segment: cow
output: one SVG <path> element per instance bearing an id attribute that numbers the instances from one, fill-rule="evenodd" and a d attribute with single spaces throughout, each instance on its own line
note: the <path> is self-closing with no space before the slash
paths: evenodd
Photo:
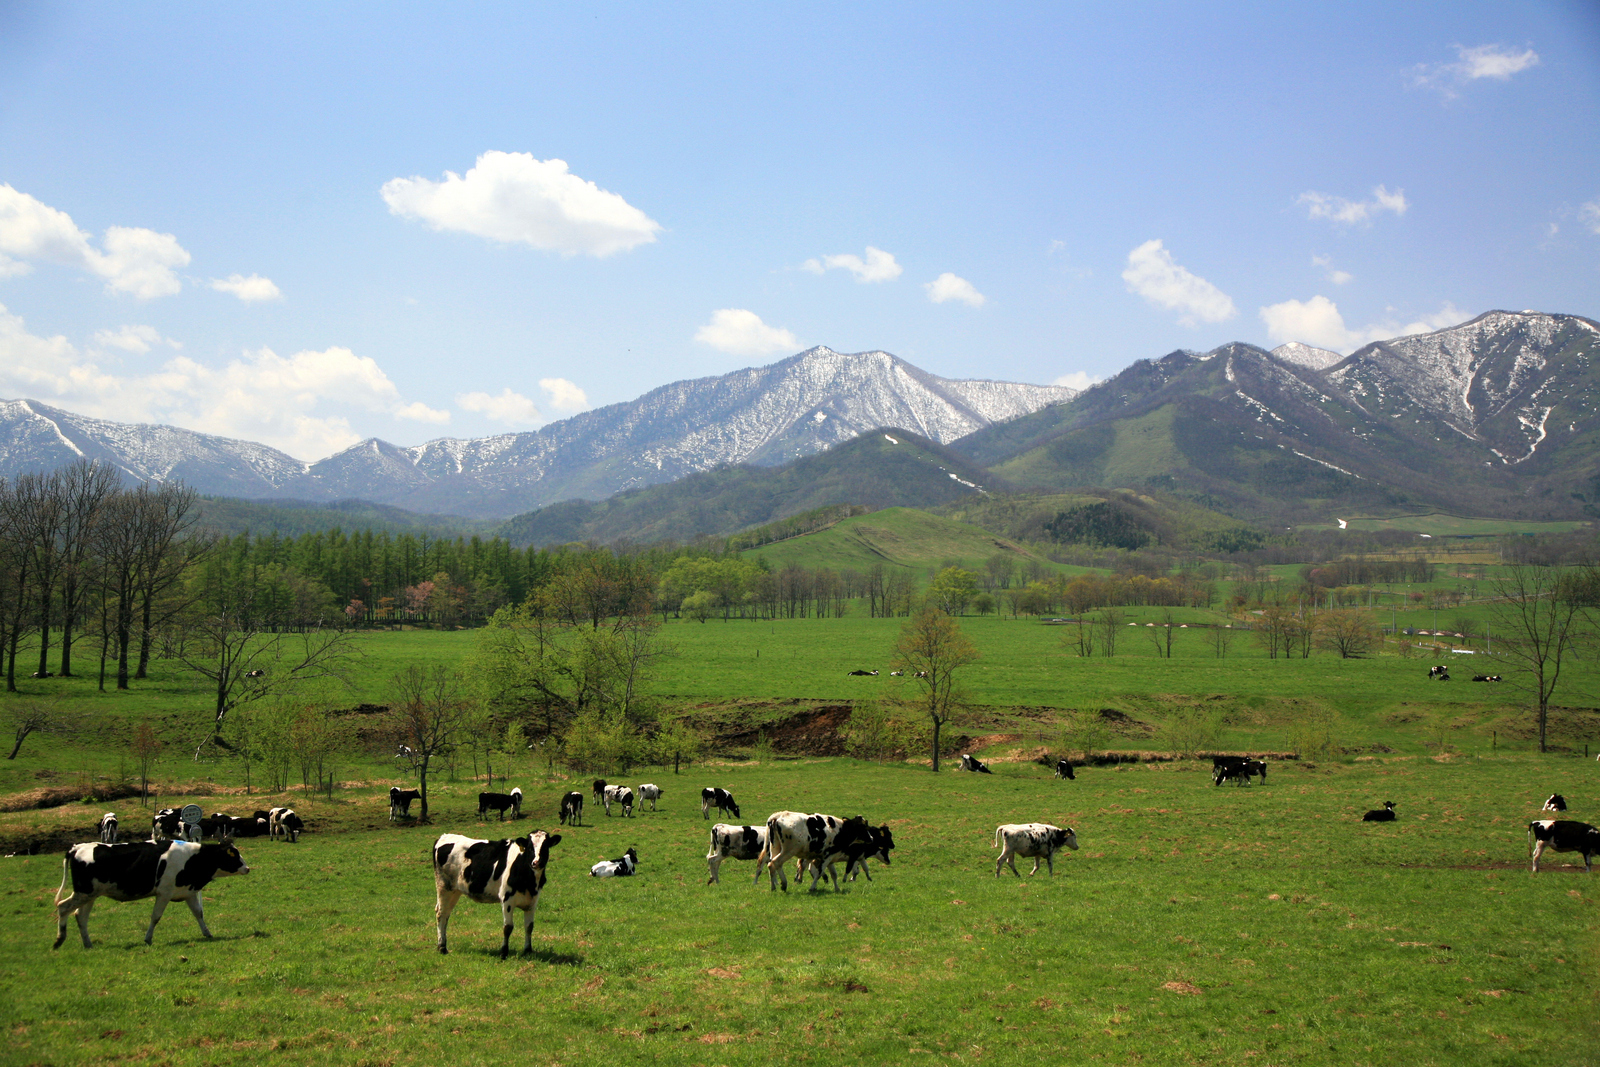
<path id="1" fill-rule="evenodd" d="M 390 809 L 389 821 L 394 822 L 402 817 L 409 818 L 409 809 L 412 802 L 421 799 L 420 790 L 402 789 L 394 785 L 389 791 Z"/>
<path id="2" fill-rule="evenodd" d="M 709 875 L 707 884 L 719 883 L 719 865 L 724 859 L 751 860 L 761 860 L 767 844 L 767 830 L 765 826 L 741 826 L 723 823 L 712 825 L 710 832 L 710 846 L 706 857 Z"/>
<path id="3" fill-rule="evenodd" d="M 570 791 L 562 797 L 559 810 L 559 822 L 564 825 L 580 825 L 584 804 L 584 795 L 578 791 Z"/>
<path id="4" fill-rule="evenodd" d="M 635 875 L 637 864 L 637 854 L 634 847 L 630 847 L 623 856 L 615 860 L 600 861 L 592 866 L 590 872 L 591 877 L 623 877 Z"/>
<path id="5" fill-rule="evenodd" d="M 1396 804 L 1391 801 L 1385 801 L 1383 809 L 1368 810 L 1362 817 L 1363 822 L 1386 822 L 1395 821 L 1397 817 L 1394 810 Z"/>
<path id="6" fill-rule="evenodd" d="M 657 802 L 663 794 L 663 790 L 658 785 L 647 783 L 640 785 L 637 792 L 641 806 L 644 801 L 650 801 L 652 811 L 657 811 Z"/>
<path id="7" fill-rule="evenodd" d="M 414 751 L 407 745 L 403 744 L 399 744 L 396 749 L 394 757 L 397 761 L 402 760 L 410 760 L 414 758 Z"/>
<path id="8" fill-rule="evenodd" d="M 871 829 L 864 818 L 858 815 L 846 820 L 824 813 L 776 812 L 767 819 L 767 872 L 775 890 L 780 879 L 785 893 L 788 887 L 785 864 L 792 859 L 801 864 L 796 877 L 798 886 L 806 865 L 810 864 L 813 879 L 811 888 L 814 892 L 824 872 L 833 875 L 832 863 L 843 856 L 856 844 L 871 841 Z M 834 875 L 834 889 L 840 888 Z"/>
<path id="9" fill-rule="evenodd" d="M 1540 820 L 1529 823 L 1528 830 L 1533 873 L 1538 873 L 1541 855 L 1547 850 L 1558 852 L 1578 852 L 1583 855 L 1586 874 L 1592 871 L 1592 858 L 1600 853 L 1600 829 L 1586 823 L 1572 820 Z"/>
<path id="10" fill-rule="evenodd" d="M 1056 762 L 1055 769 L 1055 777 L 1058 779 L 1075 780 L 1075 775 L 1071 763 L 1066 759 L 1060 759 Z"/>
<path id="11" fill-rule="evenodd" d="M 263 677 L 266 672 L 262 669 L 255 669 L 250 671 L 246 672 L 245 677 L 251 679 Z"/>
<path id="12" fill-rule="evenodd" d="M 478 817 L 483 818 L 488 810 L 496 810 L 500 821 L 504 821 L 506 810 L 511 810 L 513 819 L 520 818 L 520 808 L 523 797 L 521 788 L 514 788 L 510 794 L 487 792 L 479 793 Z"/>
<path id="13" fill-rule="evenodd" d="M 182 826 L 180 809 L 172 808 L 164 808 L 157 811 L 152 817 L 152 825 L 151 842 L 158 843 L 162 841 L 176 840 L 181 839 Z"/>
<path id="14" fill-rule="evenodd" d="M 439 953 L 448 955 L 447 928 L 449 917 L 462 895 L 477 903 L 500 904 L 503 918 L 501 960 L 509 955 L 509 940 L 514 927 L 512 909 L 524 911 L 525 941 L 524 954 L 531 953 L 531 932 L 540 891 L 544 888 L 550 849 L 563 838 L 537 829 L 522 837 L 497 841 L 480 840 L 447 833 L 437 839 L 432 850 L 437 899 L 436 908 Z"/>
<path id="15" fill-rule="evenodd" d="M 91 945 L 88 929 L 89 916 L 95 901 L 102 896 L 123 902 L 154 896 L 156 900 L 144 941 L 151 945 L 154 931 L 169 901 L 184 901 L 194 915 L 205 938 L 213 937 L 205 922 L 201 891 L 217 876 L 249 873 L 249 868 L 229 838 L 220 843 L 203 844 L 183 841 L 112 844 L 78 844 L 66 850 L 62 883 L 56 898 L 59 928 L 52 948 L 59 948 L 67 935 L 67 919 L 75 913 L 85 949 Z"/>
<path id="16" fill-rule="evenodd" d="M 609 818 L 611 805 L 615 803 L 621 805 L 623 817 L 632 817 L 635 800 L 635 795 L 631 788 L 620 785 L 608 785 L 603 792 L 602 803 Z"/>
<path id="17" fill-rule="evenodd" d="M 1214 785 L 1220 785 L 1223 781 L 1231 779 L 1241 786 L 1248 785 L 1251 777 L 1259 775 L 1264 786 L 1268 767 L 1264 761 L 1246 758 L 1235 760 L 1214 768 Z"/>
<path id="18" fill-rule="evenodd" d="M 1448 665 L 1441 664 L 1429 667 L 1428 680 L 1438 680 L 1449 681 Z"/>
<path id="19" fill-rule="evenodd" d="M 299 833 L 304 829 L 304 821 L 289 807 L 276 807 L 271 809 L 268 816 L 269 838 L 276 839 L 281 837 L 292 843 L 297 843 Z"/>
<path id="20" fill-rule="evenodd" d="M 1569 809 L 1565 797 L 1558 793 L 1555 793 L 1550 796 L 1542 806 L 1542 810 L 1554 812 L 1563 812 Z"/>
<path id="21" fill-rule="evenodd" d="M 854 881 L 858 873 L 866 874 L 868 882 L 873 881 L 866 862 L 870 859 L 880 859 L 886 866 L 891 864 L 889 853 L 896 847 L 890 828 L 885 824 L 877 827 L 869 827 L 867 840 L 854 842 L 842 849 L 841 854 L 846 860 L 846 880 Z M 834 877 L 830 865 L 829 876 Z"/>
<path id="22" fill-rule="evenodd" d="M 98 825 L 98 837 L 100 842 L 106 844 L 116 844 L 118 820 L 114 812 L 106 812 L 100 819 Z"/>
<path id="23" fill-rule="evenodd" d="M 720 815 L 728 811 L 736 818 L 742 817 L 739 806 L 735 801 L 731 793 L 718 787 L 705 787 L 702 791 L 702 809 L 703 819 L 709 818 L 709 812 L 714 805 Z"/>
<path id="24" fill-rule="evenodd" d="M 604 794 L 607 784 L 605 780 L 601 779 L 597 779 L 592 782 L 591 792 L 594 798 L 598 801 L 603 799 Z"/>
<path id="25" fill-rule="evenodd" d="M 1044 823 L 1002 824 L 996 828 L 993 847 L 1003 847 L 995 866 L 995 877 L 999 877 L 1002 867 L 1008 863 L 1014 875 L 1020 877 L 1013 860 L 1018 855 L 1035 860 L 1030 876 L 1038 872 L 1040 858 L 1045 861 L 1051 877 L 1053 877 L 1053 854 L 1064 847 L 1076 851 L 1079 847 L 1073 828 L 1063 828 Z"/>
<path id="26" fill-rule="evenodd" d="M 877 676 L 880 672 L 877 670 L 868 671 L 859 669 L 848 672 L 848 676 Z"/>
<path id="27" fill-rule="evenodd" d="M 976 773 L 992 774 L 992 771 L 980 760 L 968 754 L 962 754 L 960 757 L 960 769 L 971 772 Z"/>

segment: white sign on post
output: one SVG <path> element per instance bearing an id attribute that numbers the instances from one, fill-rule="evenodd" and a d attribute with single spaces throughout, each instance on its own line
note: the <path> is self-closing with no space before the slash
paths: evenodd
<path id="1" fill-rule="evenodd" d="M 180 818 L 182 825 L 182 838 L 187 841 L 200 841 L 202 836 L 201 823 L 203 816 L 200 806 L 193 804 L 188 804 L 181 809 Z"/>

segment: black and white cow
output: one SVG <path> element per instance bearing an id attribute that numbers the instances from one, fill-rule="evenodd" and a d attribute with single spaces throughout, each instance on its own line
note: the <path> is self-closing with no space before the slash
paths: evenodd
<path id="1" fill-rule="evenodd" d="M 1266 780 L 1267 764 L 1261 760 L 1242 758 L 1214 768 L 1214 785 L 1220 785 L 1223 781 L 1231 779 L 1241 786 L 1248 785 L 1251 777 L 1259 775 L 1263 786 Z"/>
<path id="2" fill-rule="evenodd" d="M 707 884 L 719 883 L 719 866 L 724 859 L 757 860 L 763 858 L 767 842 L 767 830 L 765 826 L 743 826 L 721 823 L 716 823 L 710 829 L 710 846 L 706 857 L 709 875 Z M 757 880 L 761 871 L 758 867 Z"/>
<path id="3" fill-rule="evenodd" d="M 1502 677 L 1498 675 L 1475 675 L 1471 680 L 1475 682 L 1498 682 L 1502 680 Z"/>
<path id="4" fill-rule="evenodd" d="M 859 676 L 863 677 L 868 676 L 877 676 L 880 672 L 877 670 L 870 671 L 859 669 L 848 672 L 848 676 Z"/>
<path id="5" fill-rule="evenodd" d="M 1530 823 L 1528 828 L 1533 872 L 1538 873 L 1541 855 L 1547 850 L 1558 852 L 1578 852 L 1583 855 L 1586 874 L 1592 870 L 1592 860 L 1595 855 L 1600 855 L 1600 829 L 1586 823 L 1572 820 L 1539 820 Z"/>
<path id="6" fill-rule="evenodd" d="M 410 789 L 404 789 L 396 786 L 391 788 L 389 792 L 390 806 L 390 822 L 396 822 L 400 817 L 410 818 L 409 809 L 412 802 L 420 800 L 421 796 L 420 790 Z"/>
<path id="7" fill-rule="evenodd" d="M 865 874 L 869 882 L 873 880 L 866 862 L 871 859 L 879 859 L 887 866 L 892 864 L 889 854 L 896 846 L 890 828 L 885 824 L 877 827 L 869 827 L 867 840 L 853 842 L 842 849 L 840 854 L 846 861 L 846 880 L 854 881 L 858 873 Z M 830 863 L 830 869 L 827 873 L 837 885 Z"/>
<path id="8" fill-rule="evenodd" d="M 847 856 L 852 846 L 873 840 L 871 829 L 864 818 L 858 815 L 846 820 L 822 813 L 776 812 L 767 819 L 767 872 L 775 890 L 780 879 L 785 893 L 787 889 L 786 863 L 794 859 L 799 865 L 796 876 L 797 886 L 808 863 L 813 877 L 811 888 L 814 892 L 824 872 L 833 875 L 835 891 L 840 888 L 832 868 L 834 862 Z"/>
<path id="9" fill-rule="evenodd" d="M 106 844 L 116 844 L 118 820 L 114 812 L 106 812 L 100 819 L 98 825 L 98 837 L 100 842 Z"/>
<path id="10" fill-rule="evenodd" d="M 635 875 L 638 860 L 635 848 L 631 847 L 621 857 L 615 860 L 609 860 L 601 861 L 593 865 L 590 872 L 591 877 L 623 877 Z"/>
<path id="11" fill-rule="evenodd" d="M 520 818 L 520 809 L 523 796 L 521 788 L 515 788 L 509 793 L 480 792 L 479 797 L 478 817 L 483 818 L 488 810 L 497 811 L 500 821 L 504 821 L 506 811 L 511 810 L 513 819 Z"/>
<path id="12" fill-rule="evenodd" d="M 578 791 L 571 791 L 564 794 L 560 803 L 559 814 L 559 822 L 564 825 L 579 825 L 581 822 L 584 804 L 584 795 Z"/>
<path id="13" fill-rule="evenodd" d="M 1076 851 L 1079 847 L 1074 830 L 1043 823 L 1024 824 L 1001 824 L 995 831 L 993 847 L 1004 847 L 994 867 L 997 879 L 1003 866 L 1009 863 L 1014 875 L 1020 877 L 1014 862 L 1015 856 L 1032 857 L 1035 863 L 1029 875 L 1038 873 L 1040 858 L 1044 860 L 1053 878 L 1053 855 L 1064 847 Z"/>
<path id="14" fill-rule="evenodd" d="M 152 826 L 151 841 L 155 843 L 182 839 L 182 825 L 180 808 L 162 808 L 152 815 Z"/>
<path id="15" fill-rule="evenodd" d="M 1430 667 L 1428 676 L 1430 680 L 1439 680 L 1446 681 L 1450 680 L 1448 672 L 1449 668 L 1448 665 L 1441 664 Z"/>
<path id="16" fill-rule="evenodd" d="M 512 909 L 521 909 L 525 916 L 525 953 L 531 953 L 531 932 L 539 895 L 545 884 L 551 847 L 560 842 L 562 837 L 537 830 L 523 837 L 496 841 L 474 839 L 455 834 L 442 834 L 435 842 L 432 853 L 437 893 L 436 911 L 439 953 L 447 954 L 447 925 L 451 913 L 463 895 L 475 902 L 501 905 L 503 922 L 502 960 L 509 954 L 509 940 L 514 926 Z"/>
<path id="17" fill-rule="evenodd" d="M 716 808 L 719 814 L 730 813 L 736 818 L 741 817 L 741 812 L 731 793 L 719 787 L 707 787 L 702 790 L 702 810 L 703 818 L 709 818 L 709 813 L 712 807 Z"/>
<path id="18" fill-rule="evenodd" d="M 304 821 L 289 807 L 274 807 L 268 813 L 269 838 L 276 839 L 281 837 L 291 843 L 297 843 L 299 833 L 304 829 Z"/>
<path id="19" fill-rule="evenodd" d="M 100 896 L 123 902 L 154 896 L 156 900 L 144 939 L 147 946 L 169 901 L 186 902 L 206 939 L 213 937 L 204 920 L 201 891 L 217 876 L 249 873 L 249 868 L 230 840 L 207 844 L 180 841 L 74 845 L 65 854 L 62 883 L 56 898 L 59 928 L 53 947 L 58 949 L 67 935 L 67 919 L 75 913 L 85 949 L 90 947 L 88 923 L 93 904 Z"/>
<path id="20" fill-rule="evenodd" d="M 1075 775 L 1071 763 L 1066 759 L 1060 759 L 1056 762 L 1055 769 L 1055 777 L 1059 779 L 1075 780 Z"/>
<path id="21" fill-rule="evenodd" d="M 614 803 L 621 806 L 623 817 L 632 817 L 635 798 L 633 790 L 627 786 L 617 785 L 607 785 L 603 793 L 602 801 L 607 817 L 611 814 L 610 808 Z"/>
<path id="22" fill-rule="evenodd" d="M 1395 803 L 1391 801 L 1385 801 L 1383 809 L 1368 810 L 1361 819 L 1365 822 L 1388 822 L 1396 820 Z"/>
<path id="23" fill-rule="evenodd" d="M 638 795 L 641 807 L 644 802 L 648 801 L 651 805 L 651 811 L 657 811 L 657 802 L 665 792 L 657 785 L 650 783 L 640 784 L 638 791 Z"/>
<path id="24" fill-rule="evenodd" d="M 968 754 L 961 754 L 960 759 L 960 769 L 966 771 L 977 773 L 992 774 L 992 771 L 980 760 Z"/>
<path id="25" fill-rule="evenodd" d="M 1569 809 L 1565 797 L 1558 793 L 1555 793 L 1550 796 L 1543 805 L 1542 810 L 1554 812 L 1563 812 Z"/>

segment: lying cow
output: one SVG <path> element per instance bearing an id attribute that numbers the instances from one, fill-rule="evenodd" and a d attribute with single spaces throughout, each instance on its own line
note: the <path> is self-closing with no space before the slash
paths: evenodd
<path id="1" fill-rule="evenodd" d="M 847 857 L 853 845 L 872 842 L 871 829 L 860 814 L 847 820 L 819 813 L 808 814 L 786 811 L 774 813 L 767 819 L 767 872 L 775 890 L 780 879 L 785 893 L 787 889 L 786 863 L 794 859 L 800 866 L 796 877 L 798 886 L 803 869 L 809 864 L 813 878 L 811 890 L 815 891 L 818 881 L 837 859 Z M 839 890 L 835 874 L 834 887 Z"/>
<path id="2" fill-rule="evenodd" d="M 1569 809 L 1564 797 L 1561 794 L 1557 793 L 1551 795 L 1543 805 L 1542 810 L 1556 812 L 1563 812 Z"/>
<path id="3" fill-rule="evenodd" d="M 709 813 L 712 807 L 716 808 L 719 814 L 730 813 L 736 818 L 741 817 L 741 812 L 731 793 L 719 787 L 707 787 L 702 790 L 702 810 L 703 818 L 709 818 Z"/>
<path id="4" fill-rule="evenodd" d="M 479 818 L 483 818 L 488 810 L 496 810 L 500 821 L 504 821 L 506 811 L 511 810 L 513 819 L 520 818 L 520 807 L 524 796 L 519 788 L 514 788 L 509 794 L 489 792 L 480 792 L 478 799 L 479 803 L 478 812 Z"/>
<path id="5" fill-rule="evenodd" d="M 960 757 L 960 769 L 966 771 L 977 773 L 992 774 L 992 771 L 980 760 L 968 754 L 962 754 Z"/>
<path id="6" fill-rule="evenodd" d="M 1390 822 L 1396 820 L 1395 803 L 1391 801 L 1385 801 L 1383 809 L 1368 810 L 1361 819 L 1365 822 Z"/>
<path id="7" fill-rule="evenodd" d="M 663 794 L 663 790 L 658 785 L 648 783 L 639 785 L 638 794 L 641 807 L 644 801 L 648 801 L 651 805 L 652 812 L 657 810 L 657 802 Z"/>
<path id="8" fill-rule="evenodd" d="M 637 865 L 637 854 L 635 848 L 630 847 L 623 856 L 615 860 L 608 860 L 599 862 L 593 865 L 590 872 L 591 877 L 623 877 L 635 875 Z"/>
<path id="9" fill-rule="evenodd" d="M 396 786 L 391 788 L 389 792 L 390 808 L 390 821 L 394 822 L 403 817 L 408 819 L 411 802 L 421 800 L 420 790 L 410 789 L 402 789 Z"/>
<path id="10" fill-rule="evenodd" d="M 1058 779 L 1075 780 L 1075 776 L 1071 763 L 1066 759 L 1060 759 L 1056 762 L 1055 769 L 1055 777 Z"/>
<path id="11" fill-rule="evenodd" d="M 1001 856 L 996 860 L 995 874 L 998 879 L 1002 866 L 1009 864 L 1014 875 L 1020 877 L 1014 862 L 1016 856 L 1035 859 L 1030 876 L 1038 872 L 1041 857 L 1046 863 L 1050 876 L 1053 877 L 1053 855 L 1063 847 L 1076 851 L 1079 847 L 1074 830 L 1043 823 L 1024 824 L 1002 824 L 996 828 L 993 847 L 1002 847 Z"/>
<path id="12" fill-rule="evenodd" d="M 108 844 L 116 844 L 118 820 L 114 812 L 106 812 L 100 819 L 98 825 L 98 836 L 101 843 Z"/>
<path id="13" fill-rule="evenodd" d="M 615 785 L 608 785 L 604 790 L 602 801 L 607 817 L 611 814 L 610 810 L 613 803 L 620 805 L 623 817 L 632 817 L 635 798 L 633 790 L 627 786 Z"/>
<path id="14" fill-rule="evenodd" d="M 101 896 L 124 902 L 154 896 L 156 900 L 144 940 L 149 946 L 155 929 L 169 901 L 184 901 L 196 918 L 203 937 L 212 938 L 204 918 L 201 891 L 217 876 L 249 873 L 249 869 L 230 840 L 212 844 L 185 842 L 140 842 L 121 844 L 78 844 L 67 850 L 63 865 L 63 880 L 57 895 L 58 933 L 52 948 L 59 948 L 66 936 L 68 918 L 75 913 L 85 949 L 91 946 L 87 923 L 94 903 Z"/>
<path id="15" fill-rule="evenodd" d="M 562 797 L 559 810 L 559 822 L 564 825 L 580 825 L 584 804 L 584 795 L 578 791 L 570 791 Z"/>
<path id="16" fill-rule="evenodd" d="M 1472 681 L 1476 682 L 1498 682 L 1502 680 L 1502 677 L 1498 675 L 1474 675 Z"/>
<path id="17" fill-rule="evenodd" d="M 304 822 L 291 807 L 274 807 L 268 815 L 269 838 L 273 839 L 282 838 L 291 843 L 297 843 L 299 833 L 304 829 Z"/>
<path id="18" fill-rule="evenodd" d="M 454 834 L 441 834 L 432 850 L 437 896 L 436 910 L 439 952 L 447 955 L 447 925 L 451 913 L 463 895 L 475 902 L 501 905 L 503 921 L 502 960 L 509 954 L 509 940 L 514 927 L 512 911 L 519 908 L 525 914 L 525 953 L 531 953 L 531 932 L 539 895 L 545 884 L 551 847 L 560 842 L 562 837 L 537 830 L 523 837 L 497 841 L 480 840 Z"/>
<path id="19" fill-rule="evenodd" d="M 1529 823 L 1528 829 L 1533 873 L 1538 873 L 1541 856 L 1547 849 L 1556 852 L 1580 852 L 1583 856 L 1585 873 L 1592 871 L 1592 860 L 1595 855 L 1600 855 L 1600 829 L 1586 823 L 1572 820 L 1540 820 Z"/>
<path id="20" fill-rule="evenodd" d="M 767 842 L 767 830 L 765 826 L 739 826 L 717 822 L 710 830 L 710 846 L 706 857 L 709 875 L 707 884 L 719 883 L 719 866 L 724 859 L 759 860 L 765 851 Z"/>

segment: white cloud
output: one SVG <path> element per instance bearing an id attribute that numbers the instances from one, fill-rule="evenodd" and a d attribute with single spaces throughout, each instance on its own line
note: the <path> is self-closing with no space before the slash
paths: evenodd
<path id="1" fill-rule="evenodd" d="M 927 293 L 930 300 L 936 304 L 956 300 L 977 308 L 986 302 L 985 296 L 979 292 L 966 280 L 950 272 L 945 272 L 932 282 L 925 283 L 923 287 Z"/>
<path id="2" fill-rule="evenodd" d="M 722 309 L 714 312 L 711 321 L 697 330 L 694 339 L 726 353 L 744 356 L 766 355 L 779 351 L 795 351 L 801 347 L 800 343 L 789 330 L 766 325 L 755 313 L 742 309 Z"/>
<path id="3" fill-rule="evenodd" d="M 540 249 L 602 257 L 654 241 L 661 226 L 621 197 L 571 173 L 565 160 L 536 160 L 531 154 L 488 151 L 479 156 L 474 167 L 463 176 L 448 171 L 442 183 L 419 177 L 391 179 L 382 186 L 381 194 L 393 214 L 423 220 L 436 230 L 463 232 L 505 243 L 521 243 Z"/>
<path id="4" fill-rule="evenodd" d="M 1216 287 L 1176 263 L 1158 238 L 1141 244 L 1129 253 L 1127 266 L 1121 275 L 1129 290 L 1154 305 L 1182 312 L 1180 324 L 1193 326 L 1200 322 L 1220 322 L 1236 316 L 1237 311 L 1231 299 Z"/>
<path id="5" fill-rule="evenodd" d="M 417 418 L 417 405 L 404 405 L 395 386 L 375 361 L 339 347 L 280 356 L 265 347 L 215 368 L 177 354 L 149 372 L 118 373 L 60 336 L 45 338 L 30 334 L 21 318 L 0 307 L 0 396 L 35 398 L 82 414 L 119 421 L 164 423 L 212 434 L 261 442 L 303 459 L 321 458 L 360 441 L 345 413 L 357 410 Z M 139 354 L 138 344 L 153 345 L 158 335 L 146 326 L 98 333 L 96 342 Z"/>
<path id="6" fill-rule="evenodd" d="M 532 400 L 506 387 L 497 397 L 481 391 L 459 394 L 455 397 L 457 404 L 464 409 L 481 413 L 491 420 L 511 424 L 536 424 L 542 421 L 542 416 Z"/>
<path id="7" fill-rule="evenodd" d="M 1438 91 L 1447 99 L 1453 99 L 1459 95 L 1457 88 L 1469 82 L 1485 78 L 1507 81 L 1515 74 L 1539 64 L 1541 59 L 1532 48 L 1519 51 L 1496 44 L 1469 47 L 1455 45 L 1459 58 L 1453 63 L 1421 64 L 1413 70 L 1413 84 Z"/>
<path id="8" fill-rule="evenodd" d="M 1578 211 L 1578 216 L 1581 223 L 1593 233 L 1600 234 L 1600 196 L 1596 199 L 1582 204 Z"/>
<path id="9" fill-rule="evenodd" d="M 179 343 L 163 336 L 153 327 L 146 325 L 125 325 L 116 330 L 105 329 L 97 330 L 93 337 L 94 344 L 102 348 L 111 347 L 138 354 L 148 353 L 155 345 L 166 345 L 176 349 L 183 347 Z"/>
<path id="10" fill-rule="evenodd" d="M 1052 385 L 1068 387 L 1080 391 L 1086 390 L 1091 386 L 1102 380 L 1084 371 L 1077 371 L 1059 376 L 1052 381 Z"/>
<path id="11" fill-rule="evenodd" d="M 550 406 L 558 411 L 573 412 L 582 410 L 588 406 L 589 402 L 585 392 L 573 382 L 562 378 L 545 378 L 539 380 L 539 385 L 549 399 Z"/>
<path id="12" fill-rule="evenodd" d="M 441 424 L 448 423 L 451 418 L 450 411 L 433 408 L 419 401 L 397 408 L 394 412 L 394 416 L 398 419 L 416 421 L 434 424 Z"/>
<path id="13" fill-rule="evenodd" d="M 818 259 L 809 259 L 802 263 L 801 268 L 820 275 L 830 269 L 845 269 L 851 272 L 859 283 L 886 282 L 898 277 L 904 271 L 892 254 L 872 246 L 867 246 L 865 260 L 852 254 L 826 255 Z"/>
<path id="14" fill-rule="evenodd" d="M 1336 285 L 1344 285 L 1353 279 L 1353 275 L 1348 272 L 1331 268 L 1331 258 L 1327 256 L 1314 255 L 1311 262 L 1315 266 L 1324 268 L 1326 279 Z"/>
<path id="15" fill-rule="evenodd" d="M 32 268 L 22 260 L 37 260 L 82 269 L 105 279 L 108 292 L 124 292 L 141 299 L 175 294 L 183 288 L 173 269 L 188 265 L 191 258 L 172 235 L 141 228 L 111 226 L 105 232 L 100 251 L 94 248 L 87 233 L 78 229 L 70 216 L 6 184 L 0 184 L 0 276 L 21 274 Z"/>
<path id="16" fill-rule="evenodd" d="M 1392 320 L 1356 329 L 1348 328 L 1335 303 L 1319 294 L 1307 301 L 1291 300 L 1261 308 L 1259 313 L 1271 339 L 1277 342 L 1295 341 L 1347 354 L 1368 343 L 1435 331 L 1459 324 L 1470 317 L 1447 300 L 1439 311 L 1404 324 Z"/>
<path id="17" fill-rule="evenodd" d="M 1324 219 L 1347 225 L 1370 224 L 1373 217 L 1384 211 L 1391 211 L 1397 216 L 1402 216 L 1410 206 L 1401 190 L 1390 192 L 1381 184 L 1374 188 L 1372 200 L 1355 201 L 1314 191 L 1305 192 L 1298 197 L 1297 202 L 1308 205 L 1308 218 L 1313 220 Z"/>
<path id="18" fill-rule="evenodd" d="M 213 279 L 210 284 L 213 290 L 231 293 L 243 302 L 256 302 L 281 299 L 281 290 L 269 279 L 253 274 L 247 277 L 236 273 L 225 279 Z"/>

